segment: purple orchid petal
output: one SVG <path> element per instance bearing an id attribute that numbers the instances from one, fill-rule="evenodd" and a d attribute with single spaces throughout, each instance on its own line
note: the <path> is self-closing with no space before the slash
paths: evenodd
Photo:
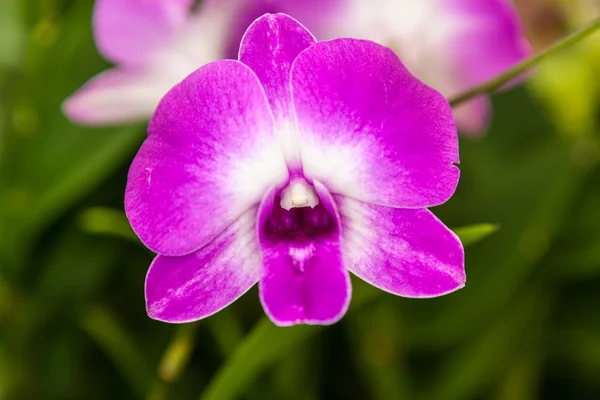
<path id="1" fill-rule="evenodd" d="M 93 22 L 96 43 L 100 52 L 108 59 L 116 63 L 121 63 L 141 65 L 152 53 L 159 46 L 172 38 L 178 28 L 185 23 L 193 0 L 96 0 Z"/>
<path id="2" fill-rule="evenodd" d="M 423 84 L 410 74 L 390 49 L 372 42 L 350 39 L 339 39 L 318 43 L 302 52 L 292 66 L 292 95 L 298 124 L 304 173 L 308 178 L 320 180 L 333 192 L 371 203 L 396 207 L 421 208 L 443 203 L 452 195 L 458 182 L 459 170 L 453 163 L 458 163 L 458 140 L 450 106 L 441 94 Z"/>
<path id="3" fill-rule="evenodd" d="M 465 285 L 464 254 L 462 244 L 456 235 L 451 231 L 427 209 L 395 209 L 368 204 L 340 196 L 335 196 L 341 216 L 344 259 L 349 270 L 362 279 L 381 289 L 400 296 L 421 298 L 439 296 L 460 289 Z"/>
<path id="4" fill-rule="evenodd" d="M 147 138 L 134 160 L 129 172 L 125 201 L 125 210 L 132 226 L 144 244 L 156 253 L 172 256 L 185 255 L 201 248 L 244 212 L 259 202 L 270 186 L 283 184 L 288 179 L 288 171 L 280 148 L 275 138 L 273 118 L 263 89 L 255 74 L 245 65 L 235 60 L 224 60 L 208 64 L 193 73 L 167 93 L 159 105 L 149 125 Z"/>
<path id="5" fill-rule="evenodd" d="M 263 271 L 259 285 L 260 298 L 266 313 L 273 322 L 281 327 L 300 323 L 315 324 L 333 324 L 343 317 L 348 307 L 351 295 L 351 287 L 348 273 L 342 261 L 340 245 L 339 217 L 331 194 L 318 182 L 314 182 L 316 191 L 321 201 L 316 207 L 291 208 L 288 212 L 278 204 L 275 189 L 267 194 L 259 209 L 259 218 L 258 235 L 263 258 Z"/>
<path id="6" fill-rule="evenodd" d="M 254 22 L 247 30 L 240 45 L 239 60 L 250 67 L 256 74 L 264 87 L 275 118 L 278 136 L 283 149 L 288 166 L 294 169 L 300 169 L 300 159 L 296 137 L 296 131 L 291 102 L 290 72 L 292 64 L 300 52 L 317 42 L 311 33 L 294 19 L 284 14 L 266 14 Z"/>
<path id="7" fill-rule="evenodd" d="M 261 260 L 255 233 L 256 207 L 244 214 L 206 246 L 194 253 L 181 257 L 158 256 L 151 265 L 146 278 L 145 290 L 147 310 L 151 318 L 167 322 L 183 323 L 205 318 L 228 306 L 258 282 L 260 274 Z"/>
<path id="8" fill-rule="evenodd" d="M 172 87 L 172 83 L 159 74 L 148 71 L 126 71 L 118 69 L 112 69 L 99 74 L 93 78 L 63 103 L 63 111 L 72 121 L 81 124 L 115 124 L 127 122 L 144 121 L 156 108 L 161 97 Z"/>

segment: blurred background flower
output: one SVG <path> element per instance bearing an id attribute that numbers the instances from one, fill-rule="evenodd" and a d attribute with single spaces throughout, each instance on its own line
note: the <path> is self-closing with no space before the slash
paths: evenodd
<path id="1" fill-rule="evenodd" d="M 529 55 L 529 46 L 518 15 L 508 0 L 378 0 L 374 1 L 354 0 L 245 0 L 205 1 L 193 9 L 192 0 L 96 0 L 93 16 L 94 37 L 99 50 L 107 60 L 115 62 L 118 66 L 95 77 L 65 103 L 65 112 L 75 122 L 86 124 L 109 124 L 148 119 L 162 96 L 171 87 L 202 64 L 226 57 L 236 59 L 239 42 L 247 26 L 264 13 L 286 12 L 299 20 L 321 40 L 343 37 L 369 39 L 393 48 L 412 73 L 450 98 L 497 75 Z M 469 134 L 482 134 L 488 126 L 491 111 L 488 96 L 481 96 L 455 108 L 455 115 L 462 132 Z"/>
<path id="2" fill-rule="evenodd" d="M 203 399 L 468 399 L 596 399 L 600 389 L 600 184 L 599 106 L 600 40 L 598 33 L 539 65 L 533 77 L 522 86 L 492 96 L 494 115 L 488 135 L 480 141 L 461 141 L 461 184 L 452 200 L 432 210 L 452 228 L 483 222 L 500 225 L 499 231 L 466 248 L 467 287 L 443 298 L 420 301 L 375 294 L 356 279 L 353 303 L 343 321 L 329 328 L 303 326 L 281 330 L 264 320 L 255 296 L 247 296 L 223 312 L 194 325 L 178 327 L 150 320 L 144 311 L 142 282 L 152 255 L 133 237 L 121 209 L 127 169 L 145 134 L 145 124 L 87 128 L 72 124 L 61 114 L 61 103 L 91 77 L 111 67 L 98 52 L 91 31 L 92 1 L 66 0 L 3 0 L 0 4 L 0 312 L 0 397 L 8 399 L 123 399 L 142 398 Z M 531 44 L 541 50 L 598 15 L 597 2 L 589 0 L 516 0 Z M 225 32 L 233 35 L 235 26 L 230 24 Z"/>

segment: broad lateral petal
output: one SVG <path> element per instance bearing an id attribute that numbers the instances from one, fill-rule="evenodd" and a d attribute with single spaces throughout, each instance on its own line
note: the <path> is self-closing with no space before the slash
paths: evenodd
<path id="1" fill-rule="evenodd" d="M 283 210 L 275 199 L 275 191 L 271 191 L 264 199 L 259 209 L 259 218 L 258 234 L 263 260 L 263 270 L 259 286 L 259 293 L 265 312 L 274 323 L 280 326 L 288 326 L 301 323 L 326 325 L 337 322 L 345 313 L 350 302 L 351 288 L 348 272 L 344 266 L 340 246 L 339 221 L 332 197 L 323 186 L 315 181 L 315 186 L 320 199 L 320 204 L 313 208 L 293 208 L 289 211 Z"/>
<path id="2" fill-rule="evenodd" d="M 235 60 L 224 60 L 211 63 L 197 70 L 166 94 L 160 103 L 149 125 L 147 138 L 135 158 L 130 169 L 125 198 L 125 210 L 133 228 L 145 245 L 158 254 L 176 256 L 188 254 L 202 247 L 249 208 L 259 203 L 267 188 L 284 183 L 289 174 L 280 148 L 275 137 L 273 119 L 263 89 L 255 75 L 247 66 Z"/>
<path id="3" fill-rule="evenodd" d="M 241 296 L 259 280 L 261 263 L 255 231 L 256 207 L 247 212 L 203 248 L 194 253 L 181 257 L 158 256 L 151 265 L 146 278 L 145 292 L 148 315 L 152 318 L 166 322 L 182 323 L 198 320 L 209 316 L 223 309 Z"/>
<path id="4" fill-rule="evenodd" d="M 310 32 L 294 19 L 284 14 L 266 14 L 256 20 L 247 30 L 240 45 L 239 60 L 247 65 L 255 72 L 265 89 L 276 123 L 278 136 L 285 154 L 288 163 L 299 168 L 300 164 L 295 126 L 291 103 L 290 70 L 293 62 L 301 51 L 317 42 Z"/>
<path id="5" fill-rule="evenodd" d="M 385 47 L 369 41 L 350 39 L 339 39 L 318 43 L 302 52 L 292 66 L 292 99 L 298 123 L 300 145 L 304 172 L 307 177 L 322 181 L 333 193 L 345 195 L 366 202 L 395 207 L 420 208 L 443 203 L 452 195 L 458 182 L 459 170 L 453 163 L 458 163 L 458 140 L 450 106 L 444 97 L 412 76 L 392 51 Z"/>
<path id="6" fill-rule="evenodd" d="M 422 298 L 440 296 L 461 288 L 465 285 L 464 256 L 463 246 L 457 236 L 451 231 L 427 209 L 396 209 L 367 204 L 340 196 L 335 196 L 340 212 L 342 224 L 342 238 L 344 257 L 348 269 L 360 278 L 381 289 L 394 294 L 406 297 Z"/>
<path id="7" fill-rule="evenodd" d="M 143 64 L 156 48 L 167 41 L 172 39 L 177 29 L 185 23 L 193 0 L 96 0 L 93 18 L 93 23 L 95 39 L 99 50 L 106 58 L 116 63 L 134 64 L 138 65 Z"/>
<path id="8" fill-rule="evenodd" d="M 172 82 L 164 77 L 151 71 L 129 71 L 118 69 L 112 69 L 101 73 L 93 78 L 64 102 L 63 107 L 64 112 L 69 119 L 76 123 L 93 125 L 116 124 L 141 121 L 147 120 L 152 114 L 162 97 L 172 86 Z"/>

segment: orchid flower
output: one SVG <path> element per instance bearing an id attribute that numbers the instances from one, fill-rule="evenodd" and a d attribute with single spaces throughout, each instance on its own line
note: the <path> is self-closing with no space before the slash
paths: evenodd
<path id="1" fill-rule="evenodd" d="M 508 0 L 204 0 L 199 10 L 191 11 L 191 0 L 97 0 L 94 12 L 94 33 L 99 50 L 107 59 L 117 63 L 116 67 L 95 77 L 65 102 L 64 110 L 73 121 L 84 124 L 111 124 L 148 119 L 165 93 L 200 65 L 226 57 L 235 57 L 235 51 L 245 29 L 254 19 L 267 12 L 285 12 L 304 24 L 321 40 L 343 37 L 369 39 L 389 46 L 397 53 L 411 73 L 446 96 L 451 97 L 491 78 L 526 57 L 530 52 L 518 15 Z M 481 96 L 456 108 L 455 117 L 462 132 L 468 134 L 483 133 L 489 122 L 490 106 L 488 96 Z"/>
<path id="2" fill-rule="evenodd" d="M 147 137 L 130 167 L 124 205 L 131 225 L 144 244 L 157 254 L 148 272 L 145 287 L 148 316 L 162 321 L 180 323 L 206 318 L 229 305 L 258 282 L 260 300 L 267 315 L 277 325 L 336 323 L 345 313 L 351 298 L 350 272 L 382 290 L 405 297 L 424 298 L 443 295 L 465 286 L 464 250 L 457 236 L 426 208 L 444 203 L 454 193 L 459 177 L 458 138 L 450 107 L 444 96 L 412 76 L 390 49 L 370 41 L 347 39 L 318 42 L 299 22 L 284 14 L 267 14 L 250 25 L 241 42 L 238 60 L 220 60 L 202 66 L 170 90 L 161 101 L 150 122 Z"/>

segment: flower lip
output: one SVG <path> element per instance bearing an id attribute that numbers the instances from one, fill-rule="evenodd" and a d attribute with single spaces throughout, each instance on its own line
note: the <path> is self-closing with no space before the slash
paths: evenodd
<path id="1" fill-rule="evenodd" d="M 265 312 L 277 326 L 288 326 L 301 323 L 327 325 L 338 321 L 345 313 L 349 305 L 351 294 L 351 285 L 348 272 L 344 264 L 340 240 L 340 219 L 335 202 L 332 196 L 320 182 L 313 181 L 314 188 L 321 202 L 313 208 L 307 207 L 294 207 L 288 211 L 279 206 L 277 197 L 281 192 L 275 189 L 268 192 L 259 206 L 257 231 L 262 257 L 263 266 L 259 286 L 259 295 Z"/>
<path id="2" fill-rule="evenodd" d="M 273 241 L 288 241 L 292 243 L 304 243 L 309 242 L 319 236 L 325 237 L 338 233 L 336 226 L 336 217 L 321 203 L 315 187 L 309 184 L 302 178 L 294 178 L 289 185 L 276 194 L 273 202 L 272 209 L 260 229 L 266 240 Z"/>

